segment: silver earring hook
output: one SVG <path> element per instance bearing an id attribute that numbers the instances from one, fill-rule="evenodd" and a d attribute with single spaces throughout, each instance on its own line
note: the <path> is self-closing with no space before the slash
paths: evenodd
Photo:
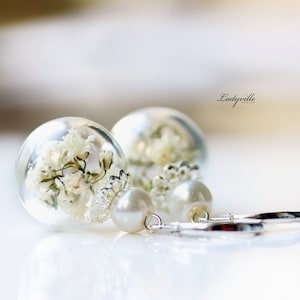
<path id="1" fill-rule="evenodd" d="M 275 224 L 286 223 L 300 222 L 300 212 L 283 211 L 279 212 L 272 212 L 256 214 L 251 214 L 237 215 L 229 214 L 224 216 L 207 219 L 200 217 L 198 222 L 185 223 L 177 222 L 164 224 L 159 216 L 155 214 L 148 215 L 149 219 L 154 217 L 157 221 L 156 223 L 149 224 L 146 217 L 145 226 L 147 230 L 153 233 L 176 234 L 182 236 L 203 237 L 219 235 L 223 235 L 226 233 L 248 234 L 257 235 L 264 233 L 264 225 L 271 223 Z"/>
<path id="2" fill-rule="evenodd" d="M 153 230 L 152 228 L 156 226 L 162 226 L 163 224 L 162 220 L 160 216 L 154 213 L 150 212 L 149 211 L 145 218 L 144 223 L 145 229 L 151 232 Z M 153 224 L 153 219 L 156 222 L 154 223 Z"/>
<path id="3" fill-rule="evenodd" d="M 242 221 L 236 222 L 212 222 L 210 221 L 198 223 L 183 223 L 177 222 L 165 224 L 155 224 L 147 226 L 146 229 L 152 232 L 157 233 L 161 233 L 176 234 L 182 236 L 200 237 L 204 236 L 219 235 L 226 233 L 230 233 L 234 232 L 250 234 L 256 235 L 262 233 L 264 228 L 262 222 L 258 220 L 254 220 L 249 222 Z"/>
<path id="4" fill-rule="evenodd" d="M 224 216 L 212 218 L 210 218 L 210 221 L 217 222 L 222 222 L 226 221 L 230 222 L 244 220 L 259 220 L 264 223 L 285 223 L 300 222 L 300 211 L 281 211 L 277 212 L 270 212 L 254 214 L 243 214 L 237 215 L 229 214 Z"/>

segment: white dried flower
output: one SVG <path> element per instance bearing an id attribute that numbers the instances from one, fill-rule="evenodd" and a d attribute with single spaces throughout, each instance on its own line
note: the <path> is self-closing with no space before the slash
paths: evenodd
<path id="1" fill-rule="evenodd" d="M 42 168 L 47 168 L 55 170 L 61 169 L 64 165 L 66 162 L 66 155 L 64 152 L 64 150 L 60 141 L 51 141 L 45 144 L 44 144 L 40 151 L 41 155 L 41 159 L 44 163 Z"/>
<path id="2" fill-rule="evenodd" d="M 88 215 L 90 210 L 97 204 L 97 214 L 94 218 L 98 222 L 103 221 L 106 217 L 111 200 L 107 198 L 103 199 L 97 197 L 101 188 L 105 185 L 108 179 L 105 179 L 113 163 L 113 153 L 110 151 L 104 151 L 99 154 L 99 166 L 97 169 L 89 170 L 87 164 L 89 157 L 96 149 L 95 145 L 96 139 L 92 134 L 85 138 L 75 129 L 70 129 L 61 141 L 52 141 L 45 144 L 39 149 L 36 161 L 32 164 L 28 170 L 25 184 L 30 192 L 35 194 L 39 200 L 56 209 L 61 209 L 72 217 L 84 222 L 89 221 Z"/>
<path id="3" fill-rule="evenodd" d="M 155 204 L 157 209 L 167 210 L 167 204 L 165 199 L 170 191 L 177 185 L 181 182 L 188 180 L 200 180 L 201 176 L 198 165 L 196 164 L 193 165 L 181 160 L 180 162 L 173 164 L 166 165 L 160 173 L 152 179 L 151 184 L 151 188 L 150 193 Z"/>
<path id="4" fill-rule="evenodd" d="M 160 130 L 159 137 L 151 138 L 147 147 L 145 151 L 145 154 L 148 160 L 152 161 L 154 164 L 158 165 L 163 166 L 170 163 L 176 162 L 182 154 L 182 151 L 185 146 L 182 142 L 180 137 L 175 131 L 168 127 L 164 127 Z"/>
<path id="5" fill-rule="evenodd" d="M 100 167 L 104 170 L 106 171 L 109 170 L 113 162 L 113 155 L 112 151 L 102 151 L 99 155 L 100 160 L 99 158 Z"/>
<path id="6" fill-rule="evenodd" d="M 152 189 L 152 179 L 159 174 L 166 165 L 173 164 L 183 160 L 192 161 L 196 151 L 196 149 L 192 149 L 186 136 L 175 127 L 170 124 L 160 123 L 157 126 L 146 132 L 138 139 L 134 148 L 135 150 L 129 158 L 129 171 L 133 176 L 132 181 L 134 185 L 139 186 L 148 191 Z"/>
<path id="7" fill-rule="evenodd" d="M 67 135 L 63 138 L 63 142 L 61 144 L 66 156 L 68 160 L 70 160 L 76 157 L 77 157 L 84 160 L 88 157 L 86 156 L 90 154 L 95 150 L 95 146 L 94 144 L 96 139 L 94 135 L 89 135 L 86 139 L 82 137 L 79 133 L 79 132 L 74 129 L 70 129 Z"/>
<path id="8" fill-rule="evenodd" d="M 83 179 L 83 176 L 81 172 L 75 172 L 77 173 L 69 174 L 61 179 L 62 183 L 62 184 L 65 188 L 65 192 L 68 194 L 80 195 L 81 194 L 87 189 L 87 187 Z"/>

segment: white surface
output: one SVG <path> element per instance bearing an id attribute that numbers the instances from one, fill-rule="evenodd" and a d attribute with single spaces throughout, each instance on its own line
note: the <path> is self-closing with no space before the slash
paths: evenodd
<path id="1" fill-rule="evenodd" d="M 42 300 L 55 299 L 201 299 L 283 299 L 294 298 L 298 293 L 298 272 L 297 268 L 300 264 L 300 232 L 296 230 L 270 234 L 264 236 L 224 241 L 218 240 L 208 240 L 153 235 L 146 233 L 131 235 L 120 234 L 110 222 L 93 232 L 70 233 L 54 232 L 31 219 L 18 202 L 14 179 L 14 162 L 22 137 L 17 136 L 1 135 L 0 140 L 0 153 L 2 160 L 0 177 L 2 191 L 0 217 L 1 248 L 0 265 L 0 299 Z M 295 137 L 226 137 L 210 136 L 208 140 L 211 156 L 207 181 L 214 194 L 214 213 L 257 211 L 280 209 L 300 209 L 298 182 L 300 143 Z"/>

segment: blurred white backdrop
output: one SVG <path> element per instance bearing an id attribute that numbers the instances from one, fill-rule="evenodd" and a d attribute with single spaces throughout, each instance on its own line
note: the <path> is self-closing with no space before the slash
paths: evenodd
<path id="1" fill-rule="evenodd" d="M 110 126 L 114 119 L 135 108 L 148 105 L 163 105 L 177 107 L 192 115 L 206 130 L 224 130 L 223 121 L 209 120 L 200 111 L 207 110 L 206 116 L 215 113 L 225 116 L 224 105 L 216 105 L 216 101 L 222 92 L 243 97 L 255 92 L 257 106 L 241 110 L 242 119 L 257 116 L 263 129 L 269 121 L 279 130 L 274 121 L 280 114 L 268 115 L 268 110 L 288 110 L 289 117 L 283 122 L 290 122 L 299 93 L 300 63 L 298 57 L 300 50 L 298 4 L 293 2 L 252 2 L 218 1 L 211 3 L 200 1 L 110 1 L 96 2 L 91 6 L 83 7 L 75 11 L 0 27 L 0 105 L 4 120 L 7 112 L 14 111 L 26 123 L 36 119 L 36 123 L 54 116 L 66 114 L 82 114 Z M 230 129 L 238 128 L 240 124 L 238 118 Z M 267 115 L 262 117 L 260 111 Z"/>

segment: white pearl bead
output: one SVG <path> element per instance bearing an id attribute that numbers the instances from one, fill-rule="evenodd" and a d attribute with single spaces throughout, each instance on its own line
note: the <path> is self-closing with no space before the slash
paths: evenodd
<path id="1" fill-rule="evenodd" d="M 190 222 L 193 216 L 193 211 L 195 211 L 195 208 L 203 210 L 205 212 L 210 213 L 212 205 L 212 197 L 210 192 L 206 186 L 202 183 L 198 181 L 191 181 L 193 180 L 183 182 L 175 187 L 168 195 L 168 203 L 169 211 L 173 218 L 178 221 L 185 222 Z"/>
<path id="2" fill-rule="evenodd" d="M 110 210 L 111 217 L 114 222 L 119 229 L 123 231 L 130 232 L 136 232 L 140 231 L 144 229 L 144 222 L 148 212 L 153 212 L 154 208 L 150 196 L 146 192 L 138 188 L 134 188 L 127 191 L 119 197 L 112 202 Z"/>

